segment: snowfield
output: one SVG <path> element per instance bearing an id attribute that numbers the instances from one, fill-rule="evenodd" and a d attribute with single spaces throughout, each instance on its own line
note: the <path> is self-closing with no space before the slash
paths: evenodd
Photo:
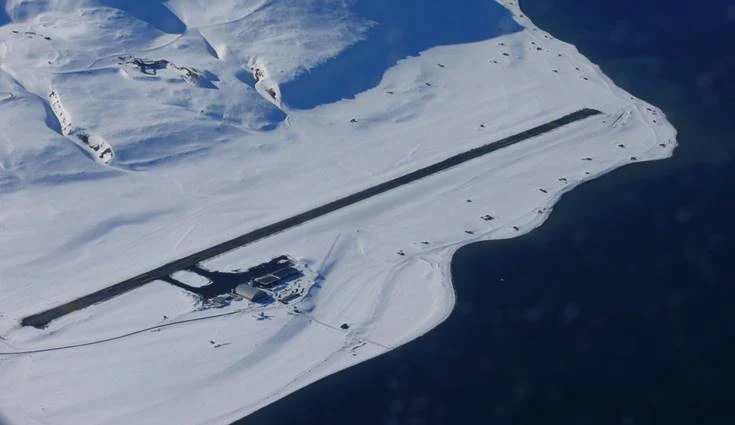
<path id="1" fill-rule="evenodd" d="M 667 158 L 674 152 L 676 132 L 660 110 L 620 89 L 573 47 L 534 26 L 512 0 L 467 0 L 460 9 L 455 2 L 406 0 L 0 0 L 0 385 L 0 412 L 9 423 L 34 424 L 227 424 L 318 379 L 388 351 L 429 331 L 451 314 L 455 297 L 448 268 L 454 250 L 472 241 L 515 237 L 542 224 L 563 192 L 627 163 Z M 42 329 L 19 326 L 20 319 L 212 245 L 495 140 L 532 128 L 585 107 L 604 112 L 386 193 L 206 262 L 201 266 L 222 271 L 247 268 L 285 253 L 294 257 L 319 276 L 305 299 L 294 305 L 258 305 L 239 300 L 220 308 L 201 309 L 201 299 L 162 280 L 59 319 Z"/>

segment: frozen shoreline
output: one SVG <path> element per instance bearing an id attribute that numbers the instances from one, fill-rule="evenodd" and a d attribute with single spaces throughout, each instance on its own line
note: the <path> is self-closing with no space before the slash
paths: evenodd
<path id="1" fill-rule="evenodd" d="M 141 175 L 59 185 L 28 187 L 27 192 L 0 192 L 17 211 L 46 198 L 52 206 L 92 185 L 113 188 L 122 195 L 121 210 L 99 222 L 125 232 L 83 233 L 84 225 L 55 234 L 52 228 L 65 220 L 63 208 L 36 223 L 17 216 L 1 217 L 0 229 L 20 229 L 6 237 L 6 247 L 25 241 L 29 248 L 5 250 L 0 272 L 9 279 L 0 284 L 7 296 L 0 302 L 2 343 L 13 351 L 105 338 L 159 323 L 161 314 L 184 320 L 210 313 L 192 312 L 191 297 L 163 282 L 64 318 L 44 332 L 17 328 L 17 319 L 130 273 L 129 263 L 143 269 L 166 258 L 181 254 L 334 196 L 401 173 L 470 146 L 522 130 L 563 111 L 592 105 L 609 114 L 503 151 L 488 161 L 480 160 L 289 232 L 207 262 L 207 266 L 222 270 L 243 266 L 286 252 L 299 256 L 325 275 L 306 316 L 296 317 L 276 308 L 267 325 L 240 315 L 196 322 L 103 345 L 33 356 L 0 357 L 0 379 L 19 391 L 0 397 L 0 410 L 14 420 L 29 422 L 36 416 L 64 424 L 100 418 L 109 423 L 172 421 L 226 424 L 326 375 L 380 354 L 423 335 L 448 317 L 456 299 L 448 270 L 453 252 L 471 241 L 514 237 L 541 225 L 560 196 L 577 185 L 627 163 L 669 157 L 675 147 L 675 131 L 656 108 L 631 98 L 577 53 L 573 46 L 557 41 L 534 27 L 511 2 L 509 8 L 527 30 L 478 43 L 433 48 L 402 61 L 387 72 L 379 86 L 350 99 L 308 110 L 287 110 L 286 124 L 259 136 L 258 146 L 223 146 L 225 156 L 210 154 L 194 165 L 181 162 Z M 162 195 L 178 186 L 207 205 L 220 205 L 225 211 L 180 202 L 179 196 Z M 63 246 L 44 246 L 28 232 L 37 226 L 49 230 L 48 239 L 70 241 Z M 486 62 L 492 57 L 503 60 L 497 43 L 505 43 L 514 54 L 498 71 Z M 209 410 L 194 412 L 198 393 L 216 398 Z M 212 171 L 244 163 L 251 170 L 221 177 Z M 80 373 L 85 374 L 76 394 L 63 394 L 63 388 Z M 206 342 L 214 334 L 231 345 L 214 351 Z M 325 156 L 304 164 L 296 159 L 322 148 Z M 350 332 L 339 332 L 321 324 L 351 323 Z M 111 265 L 87 266 L 93 258 L 115 258 Z M 148 202 L 136 201 L 140 187 L 149 187 Z M 208 169 L 213 180 L 203 184 L 195 174 Z M 88 403 L 102 386 L 113 396 L 97 395 L 97 405 Z M 586 81 L 574 73 L 574 66 L 590 70 Z M 80 253 L 76 245 L 95 245 L 94 253 Z M 572 63 L 566 70 L 556 61 L 560 53 Z M 483 213 L 497 217 L 489 224 L 478 219 Z M 554 53 L 544 57 L 534 56 L 538 47 Z M 155 381 L 151 388 L 139 389 L 141 381 Z M 265 148 L 283 139 L 288 147 Z M 60 276 L 53 286 L 42 284 L 52 276 Z M 255 381 L 259 392 L 243 393 Z M 562 89 L 549 85 L 560 76 Z M 238 180 L 253 187 L 240 190 Z M 40 376 L 48 377 L 48 385 L 40 385 Z M 283 166 L 296 171 L 283 176 Z M 89 115 L 89 122 L 106 120 Z M 488 73 L 497 80 L 487 84 Z M 191 361 L 199 370 L 189 371 Z M 266 184 L 278 177 L 278 185 Z"/>

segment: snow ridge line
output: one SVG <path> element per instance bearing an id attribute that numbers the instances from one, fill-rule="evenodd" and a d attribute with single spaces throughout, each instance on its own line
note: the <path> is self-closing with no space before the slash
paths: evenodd
<path id="1" fill-rule="evenodd" d="M 83 148 L 99 163 L 105 165 L 109 165 L 116 155 L 107 141 L 100 137 L 90 133 L 85 129 L 75 127 L 73 123 L 70 115 L 63 106 L 60 98 L 58 94 L 55 90 L 51 90 L 48 96 L 50 106 L 61 126 L 62 135 L 72 138 L 76 144 Z"/>
<path id="2" fill-rule="evenodd" d="M 280 87 L 276 81 L 276 80 L 271 77 L 267 67 L 263 61 L 257 58 L 252 58 L 250 61 L 249 68 L 255 81 L 254 89 L 266 100 L 285 113 L 281 99 L 282 99 Z"/>

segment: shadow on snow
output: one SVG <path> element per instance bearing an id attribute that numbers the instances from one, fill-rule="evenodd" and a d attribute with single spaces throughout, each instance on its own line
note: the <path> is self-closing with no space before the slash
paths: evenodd
<path id="1" fill-rule="evenodd" d="M 0 1 L 0 26 L 4 25 L 10 22 L 10 19 L 5 10 L 5 6 L 4 1 Z"/>
<path id="2" fill-rule="evenodd" d="M 119 9 L 138 19 L 146 22 L 161 31 L 167 33 L 182 34 L 187 30 L 187 26 L 170 10 L 163 4 L 165 0 L 132 1 L 128 0 L 99 0 L 100 5 Z"/>
<path id="3" fill-rule="evenodd" d="M 100 6 L 119 9 L 136 18 L 148 23 L 162 32 L 180 34 L 184 33 L 188 27 L 170 10 L 163 4 L 165 0 L 151 0 L 141 1 L 119 0 L 98 0 L 96 3 Z M 45 10 L 49 6 L 41 2 L 27 2 L 16 5 L 11 12 L 14 20 L 27 20 Z M 0 25 L 4 25 L 11 20 L 6 11 L 6 0 L 0 0 Z"/>
<path id="4" fill-rule="evenodd" d="M 423 51 L 436 46 L 476 42 L 518 31 L 523 28 L 513 20 L 509 11 L 493 1 L 481 0 L 470 0 L 463 2 L 460 8 L 453 0 L 438 0 L 431 2 L 419 0 L 404 0 L 397 2 L 382 0 L 362 0 L 355 7 L 356 15 L 375 22 L 375 26 L 368 31 L 365 39 L 348 48 L 336 57 L 286 83 L 281 86 L 285 103 L 294 108 L 307 109 L 346 98 L 352 98 L 358 93 L 377 86 L 386 70 L 405 57 L 417 55 Z"/>

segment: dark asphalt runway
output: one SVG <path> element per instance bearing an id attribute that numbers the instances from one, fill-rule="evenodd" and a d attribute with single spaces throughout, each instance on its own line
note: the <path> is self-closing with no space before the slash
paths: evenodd
<path id="1" fill-rule="evenodd" d="M 200 262 L 263 239 L 346 207 L 396 188 L 416 181 L 509 146 L 551 131 L 557 128 L 602 113 L 599 111 L 585 108 L 549 122 L 503 139 L 463 152 L 436 163 L 325 204 L 218 244 L 180 259 L 175 260 L 149 271 L 114 284 L 87 295 L 22 319 L 22 325 L 42 328 L 55 319 L 97 303 L 107 300 L 183 269 L 189 268 Z"/>

